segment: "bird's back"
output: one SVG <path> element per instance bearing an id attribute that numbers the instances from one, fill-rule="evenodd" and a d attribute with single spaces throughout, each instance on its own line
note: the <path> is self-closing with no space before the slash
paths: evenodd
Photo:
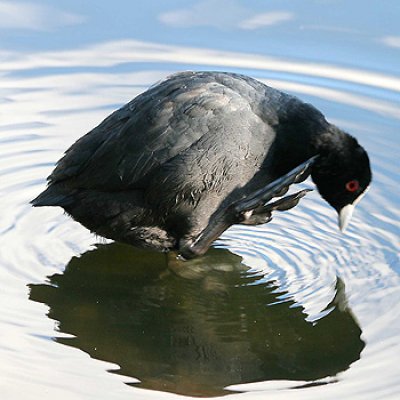
<path id="1" fill-rule="evenodd" d="M 188 72 L 174 75 L 140 95 L 105 119 L 102 123 L 70 147 L 49 178 L 49 184 L 66 181 L 73 187 L 112 191 L 140 187 L 146 182 L 146 176 L 175 157 L 182 156 L 192 148 L 199 152 L 206 150 L 224 152 L 226 156 L 231 155 L 233 159 L 246 160 L 249 155 L 264 157 L 269 141 L 273 141 L 274 131 L 270 128 L 277 124 L 279 110 L 290 97 L 248 77 L 225 73 L 192 73 Z M 211 169 L 217 157 L 210 154 L 208 158 Z"/>

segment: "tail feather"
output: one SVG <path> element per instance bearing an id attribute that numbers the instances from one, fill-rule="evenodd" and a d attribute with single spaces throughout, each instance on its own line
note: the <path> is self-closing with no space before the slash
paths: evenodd
<path id="1" fill-rule="evenodd" d="M 34 207 L 49 206 L 60 206 L 62 207 L 67 206 L 72 203 L 73 199 L 73 193 L 71 192 L 68 193 L 59 186 L 61 185 L 54 185 L 54 184 L 47 187 L 46 189 L 30 202 Z"/>

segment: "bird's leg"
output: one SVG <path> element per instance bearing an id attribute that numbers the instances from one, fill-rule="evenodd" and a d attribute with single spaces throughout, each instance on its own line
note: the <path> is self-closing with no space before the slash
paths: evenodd
<path id="1" fill-rule="evenodd" d="M 296 206 L 302 197 L 303 197 L 312 189 L 305 189 L 298 192 L 288 196 L 280 198 L 280 199 L 271 203 L 268 203 L 253 210 L 249 211 L 243 215 L 244 219 L 240 224 L 251 225 L 256 225 L 268 223 L 272 218 L 272 211 L 285 211 L 290 209 Z"/>
<path id="2" fill-rule="evenodd" d="M 294 207 L 302 197 L 306 194 L 308 190 L 303 190 L 297 193 L 282 198 L 272 203 L 266 205 L 273 197 L 280 196 L 287 192 L 288 188 L 291 184 L 301 182 L 308 176 L 310 168 L 318 156 L 314 156 L 283 176 L 270 183 L 264 187 L 252 193 L 245 198 L 235 201 L 224 209 L 217 211 L 210 219 L 209 223 L 193 242 L 187 244 L 182 247 L 179 252 L 181 257 L 185 259 L 190 259 L 204 254 L 215 240 L 227 229 L 234 224 L 249 224 L 254 225 L 268 222 L 271 218 L 272 211 L 277 210 L 281 211 Z"/>

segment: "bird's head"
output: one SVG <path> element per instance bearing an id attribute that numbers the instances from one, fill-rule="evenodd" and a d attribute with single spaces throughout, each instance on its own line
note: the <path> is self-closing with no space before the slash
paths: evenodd
<path id="1" fill-rule="evenodd" d="M 345 230 L 353 214 L 354 208 L 361 199 L 368 189 L 372 176 L 368 154 L 363 147 L 359 145 L 356 139 L 333 126 L 331 131 L 326 134 L 320 135 L 318 142 L 318 151 L 320 156 L 317 160 L 312 170 L 312 178 L 316 185 L 321 196 L 338 212 L 339 218 L 339 227 L 341 231 Z"/>

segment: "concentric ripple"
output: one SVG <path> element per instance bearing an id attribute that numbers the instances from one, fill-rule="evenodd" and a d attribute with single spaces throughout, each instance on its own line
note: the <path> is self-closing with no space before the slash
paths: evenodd
<path id="1" fill-rule="evenodd" d="M 335 212 L 324 203 L 314 190 L 293 211 L 275 214 L 273 221 L 267 225 L 253 228 L 236 226 L 224 234 L 217 244 L 241 256 L 248 271 L 243 276 L 243 286 L 251 273 L 258 278 L 250 280 L 253 287 L 274 287 L 275 293 L 267 307 L 299 307 L 310 325 L 318 326 L 336 309 L 344 307 L 350 310 L 361 330 L 361 340 L 366 344 L 359 359 L 341 372 L 314 382 L 316 386 L 308 387 L 309 380 L 270 380 L 229 386 L 230 390 L 245 391 L 241 396 L 251 398 L 324 399 L 352 396 L 365 399 L 390 399 L 400 391 L 398 359 L 400 318 L 399 203 L 398 179 L 399 173 L 398 155 L 400 151 L 398 138 L 400 78 L 376 72 L 345 67 L 201 49 L 192 49 L 130 41 L 120 41 L 70 51 L 27 54 L 9 53 L 1 64 L 0 178 L 1 217 L 0 222 L 0 279 L 2 283 L 0 302 L 11 307 L 0 316 L 0 329 L 2 333 L 0 373 L 7 383 L 3 392 L 7 398 L 19 398 L 19 393 L 31 393 L 31 398 L 40 398 L 43 390 L 62 399 L 92 396 L 102 399 L 112 390 L 114 399 L 131 398 L 133 390 L 145 397 L 141 389 L 124 386 L 121 382 L 137 382 L 137 376 L 109 374 L 104 370 L 117 370 L 118 366 L 102 355 L 96 356 L 96 350 L 77 346 L 90 354 L 55 343 L 51 338 L 70 337 L 72 332 L 62 329 L 62 324 L 44 316 L 50 308 L 28 300 L 28 284 L 44 284 L 49 276 L 60 275 L 72 258 L 93 249 L 100 240 L 55 208 L 32 209 L 28 203 L 45 187 L 45 179 L 65 149 L 113 110 L 170 73 L 190 65 L 200 69 L 228 69 L 254 76 L 266 83 L 299 96 L 320 108 L 330 120 L 355 135 L 371 154 L 374 179 L 371 189 L 359 206 L 346 236 L 338 232 Z M 346 297 L 342 302 L 338 301 L 338 282 L 343 282 Z M 159 398 L 159 392 L 145 391 L 147 398 Z M 145 71 L 137 70 L 143 62 L 152 63 Z M 79 310 L 89 316 L 94 309 Z M 312 181 L 306 181 L 302 186 L 313 187 Z M 132 72 L 126 72 L 126 63 L 130 63 Z M 48 378 L 56 370 L 58 377 Z M 207 281 L 213 288 L 218 282 Z"/>

